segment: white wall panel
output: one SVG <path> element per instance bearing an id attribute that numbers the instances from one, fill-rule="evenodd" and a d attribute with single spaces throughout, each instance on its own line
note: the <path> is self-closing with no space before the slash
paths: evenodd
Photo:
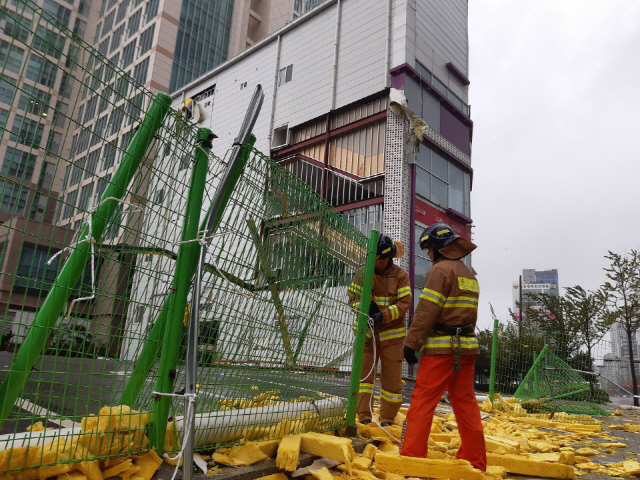
<path id="1" fill-rule="evenodd" d="M 338 60 L 338 80 L 336 103 L 337 108 L 348 104 L 358 99 L 374 93 L 384 88 L 386 83 L 385 66 L 385 39 L 387 23 L 387 2 L 379 0 L 374 1 L 366 0 L 347 0 L 342 3 L 342 19 L 340 33 L 340 48 Z"/>

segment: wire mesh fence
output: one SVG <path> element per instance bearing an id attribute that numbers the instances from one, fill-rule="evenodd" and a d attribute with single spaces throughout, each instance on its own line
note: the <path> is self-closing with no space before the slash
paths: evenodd
<path id="1" fill-rule="evenodd" d="M 41 465 L 57 466 L 48 476 L 69 471 L 71 462 L 91 461 L 107 469 L 110 458 L 149 451 L 148 425 L 157 422 L 162 337 L 150 337 L 155 325 L 177 316 L 180 320 L 177 363 L 167 367 L 172 389 L 179 393 L 184 384 L 187 322 L 192 297 L 183 311 L 176 308 L 172 294 L 176 281 L 176 267 L 184 240 L 185 211 L 193 194 L 197 129 L 169 107 L 168 96 L 155 96 L 68 29 L 56 17 L 29 1 L 0 0 L 0 158 L 3 164 L 0 185 L 0 321 L 2 340 L 0 347 L 0 449 L 12 451 L 0 462 L 0 474 Z M 341 375 L 351 369 L 354 313 L 348 307 L 346 290 L 356 270 L 365 264 L 367 239 L 302 183 L 259 152 L 253 151 L 211 244 L 205 261 L 198 349 L 197 447 L 201 449 L 263 437 L 272 439 L 292 431 L 333 429 L 344 425 L 349 380 Z M 213 201 L 229 159 L 208 155 L 203 205 L 196 205 L 198 215 Z M 183 398 L 170 399 L 171 432 L 157 451 L 177 449 L 179 432 L 185 433 Z M 155 343 L 149 369 L 136 379 L 133 371 L 145 346 Z M 189 290 L 192 277 L 181 278 Z M 200 248 L 203 238 L 190 239 Z"/>
<path id="2" fill-rule="evenodd" d="M 611 396 L 619 394 L 621 375 L 628 371 L 628 362 L 618 357 L 611 342 L 603 338 L 596 341 L 586 339 L 580 334 L 567 334 L 547 331 L 535 326 L 518 328 L 516 324 L 510 323 L 498 327 L 494 389 L 498 394 L 518 397 L 523 411 L 557 419 L 559 413 L 595 415 L 610 415 L 603 407 L 610 402 Z M 564 416 L 565 420 L 571 420 L 571 416 Z"/>

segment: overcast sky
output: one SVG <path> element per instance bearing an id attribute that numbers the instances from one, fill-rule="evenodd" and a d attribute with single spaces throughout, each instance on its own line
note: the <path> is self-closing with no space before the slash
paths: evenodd
<path id="1" fill-rule="evenodd" d="M 474 122 L 472 161 L 474 172 L 472 207 L 475 242 L 479 245 L 472 259 L 481 287 L 479 327 L 491 326 L 489 301 L 501 320 L 506 321 L 512 301 L 512 284 L 525 268 L 558 269 L 561 289 L 578 284 L 593 290 L 604 282 L 607 250 L 622 254 L 640 247 L 640 1 L 558 0 L 515 1 L 469 0 L 470 88 L 471 117 Z"/>

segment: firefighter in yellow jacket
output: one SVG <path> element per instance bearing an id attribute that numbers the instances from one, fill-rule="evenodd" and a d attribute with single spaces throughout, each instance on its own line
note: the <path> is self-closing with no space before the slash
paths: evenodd
<path id="1" fill-rule="evenodd" d="M 364 353 L 357 409 L 358 418 L 361 423 L 367 424 L 372 421 L 371 397 L 373 393 L 378 361 L 381 360 L 380 421 L 381 426 L 391 425 L 402 403 L 402 377 L 403 343 L 406 333 L 404 317 L 412 301 L 411 287 L 407 272 L 393 263 L 393 258 L 398 258 L 402 256 L 404 249 L 401 242 L 393 242 L 388 235 L 381 235 L 378 244 L 369 315 L 373 322 L 375 335 L 368 330 Z M 357 275 L 349 288 L 349 301 L 353 308 L 359 309 L 362 290 L 361 275 Z"/>
<path id="2" fill-rule="evenodd" d="M 475 333 L 478 309 L 479 287 L 476 277 L 461 260 L 476 248 L 475 244 L 457 235 L 448 224 L 437 223 L 428 227 L 421 236 L 420 248 L 427 251 L 433 264 L 427 275 L 425 285 L 414 313 L 412 323 L 404 343 L 404 356 L 409 364 L 417 363 L 416 350 L 421 352 L 420 364 L 403 432 L 403 440 L 400 451 L 400 455 L 426 458 L 428 454 L 428 437 L 437 404 L 443 394 L 448 390 L 461 439 L 461 445 L 456 458 L 467 460 L 476 468 L 485 471 L 487 462 L 482 422 L 474 390 L 475 361 L 479 348 Z"/>

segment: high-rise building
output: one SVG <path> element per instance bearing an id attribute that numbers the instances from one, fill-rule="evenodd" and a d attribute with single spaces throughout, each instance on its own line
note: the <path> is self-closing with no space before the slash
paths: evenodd
<path id="1" fill-rule="evenodd" d="M 59 258 L 47 263 L 53 255 L 69 244 L 74 232 L 67 227 L 60 227 L 53 224 L 57 201 L 61 194 L 63 170 L 57 168 L 58 158 L 68 147 L 65 134 L 78 85 L 73 79 L 75 66 L 67 60 L 75 48 L 73 38 L 82 38 L 92 30 L 89 15 L 92 0 L 37 0 L 33 3 L 7 0 L 0 3 L 0 64 L 2 71 L 0 78 L 0 273 L 0 329 L 5 343 L 19 341 L 51 286 L 58 268 Z"/>
<path id="2" fill-rule="evenodd" d="M 546 270 L 538 271 L 534 269 L 523 269 L 522 274 L 522 293 L 520 290 L 520 280 L 512 282 L 513 311 L 517 318 L 520 314 L 520 310 L 516 304 L 522 300 L 522 311 L 524 316 L 527 307 L 542 308 L 541 303 L 535 301 L 528 297 L 528 294 L 544 294 L 554 296 L 559 296 L 559 286 L 558 273 L 557 269 Z"/>
<path id="3" fill-rule="evenodd" d="M 626 331 L 622 325 L 618 323 L 614 323 L 611 328 L 612 360 L 609 361 L 618 365 L 617 370 L 619 376 L 618 381 L 624 388 L 630 389 L 631 383 L 631 374 L 629 366 L 629 342 Z M 640 380 L 640 359 L 639 355 L 640 349 L 637 331 L 632 334 L 632 353 L 635 360 L 639 362 L 635 364 L 636 376 Z"/>

